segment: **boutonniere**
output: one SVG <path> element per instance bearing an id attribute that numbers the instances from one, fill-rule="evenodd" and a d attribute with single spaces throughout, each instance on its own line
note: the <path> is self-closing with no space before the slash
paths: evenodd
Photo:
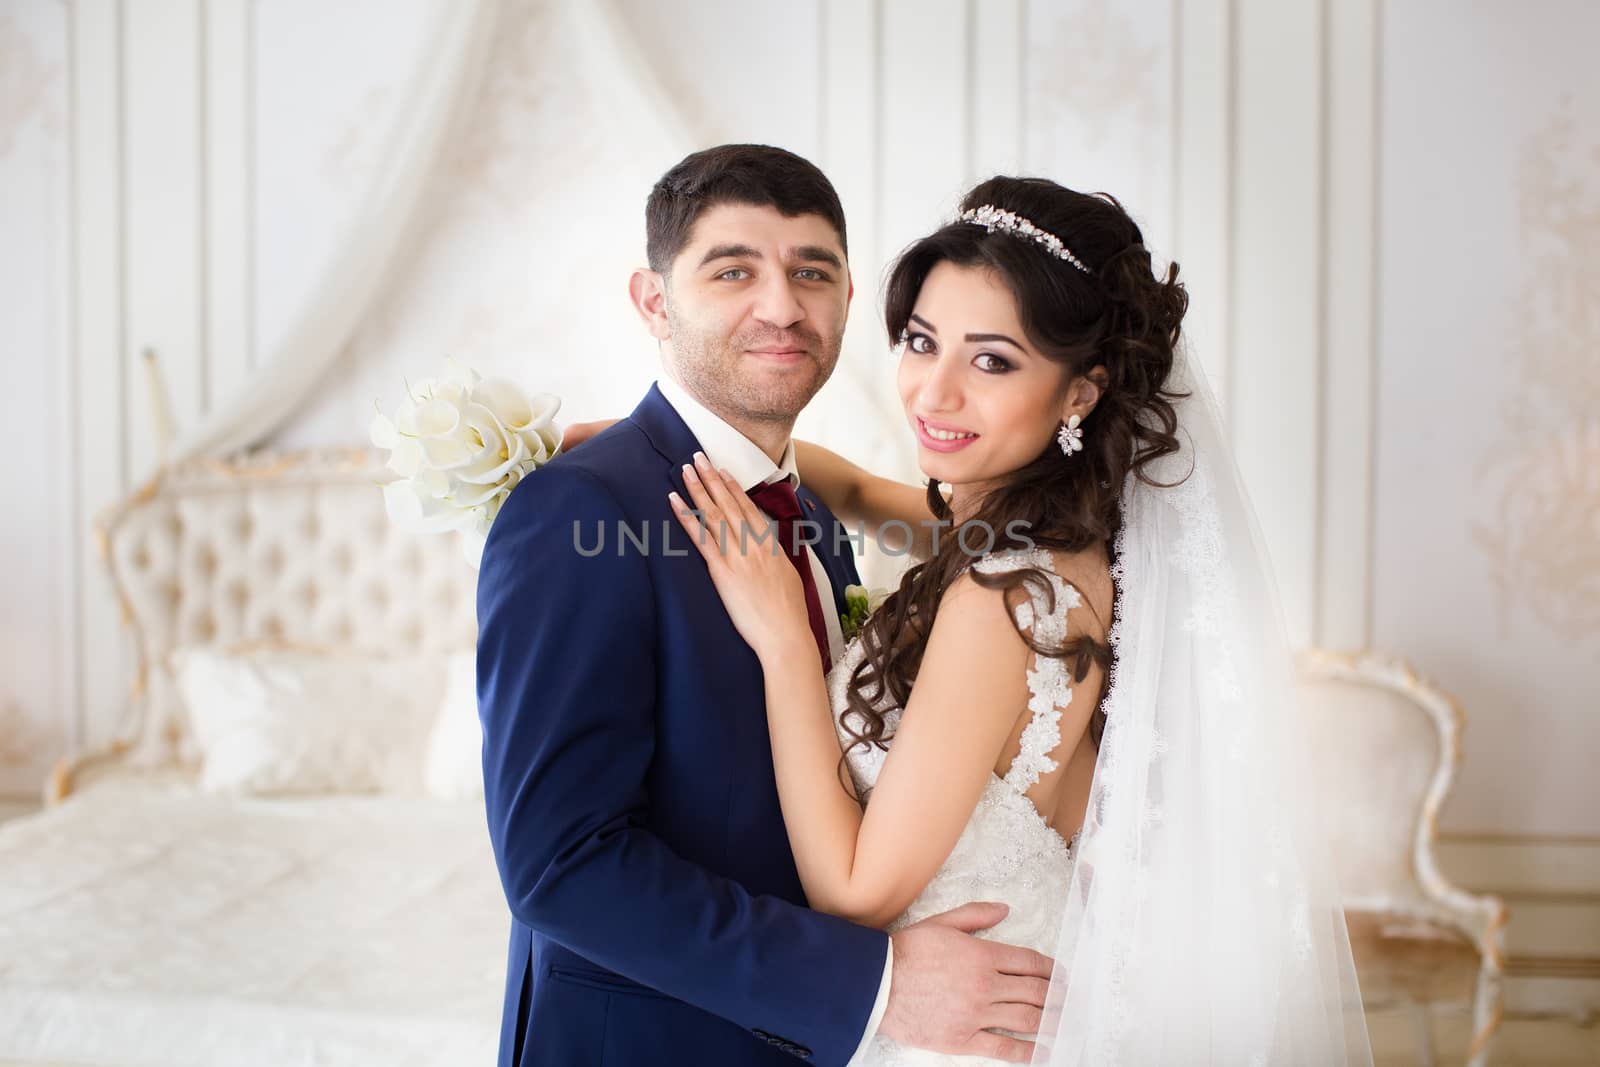
<path id="1" fill-rule="evenodd" d="M 845 590 L 846 610 L 840 614 L 841 629 L 845 640 L 849 640 L 857 634 L 871 613 L 877 609 L 887 597 L 889 591 L 882 589 L 874 589 L 870 591 L 862 585 L 848 585 Z"/>

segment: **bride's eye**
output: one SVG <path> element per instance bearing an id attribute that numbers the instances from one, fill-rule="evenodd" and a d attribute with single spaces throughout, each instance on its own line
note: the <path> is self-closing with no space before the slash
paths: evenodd
<path id="1" fill-rule="evenodd" d="M 991 373 L 999 374 L 1007 372 L 1013 369 L 1010 362 L 992 353 L 982 353 L 975 357 L 980 370 Z"/>
<path id="2" fill-rule="evenodd" d="M 902 331 L 902 341 L 910 350 L 919 354 L 929 354 L 935 351 L 936 346 L 932 338 L 922 333 Z"/>

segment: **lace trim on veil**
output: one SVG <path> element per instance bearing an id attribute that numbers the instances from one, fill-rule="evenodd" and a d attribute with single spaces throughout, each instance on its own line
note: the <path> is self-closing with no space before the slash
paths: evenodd
<path id="1" fill-rule="evenodd" d="M 1183 629 L 1215 635 L 1233 594 L 1225 569 L 1220 520 L 1210 499 L 1209 471 L 1196 456 L 1187 477 L 1171 487 L 1156 488 L 1128 474 L 1123 496 L 1124 516 L 1114 542 L 1114 557 L 1110 569 L 1114 590 L 1112 620 L 1108 633 L 1111 659 L 1102 706 L 1106 723 L 1081 837 L 1092 839 L 1111 814 L 1120 765 L 1126 756 L 1146 762 L 1153 775 L 1169 744 L 1156 727 L 1126 707 L 1126 666 L 1122 660 L 1127 639 L 1128 605 L 1146 594 L 1149 577 L 1139 560 L 1128 558 L 1128 531 L 1134 521 L 1153 521 L 1136 510 L 1170 506 L 1179 519 L 1180 532 L 1168 562 L 1190 577 L 1196 590 Z M 1138 813 L 1140 833 L 1099 834 L 1089 850 L 1081 853 L 1071 892 L 1086 898 L 1096 871 L 1120 865 L 1128 884 L 1128 893 L 1103 895 L 1097 905 L 1102 923 L 1134 929 L 1133 912 L 1152 892 L 1147 869 L 1138 860 L 1143 833 L 1161 823 L 1165 815 L 1162 804 L 1145 799 Z M 1121 993 L 1131 958 L 1155 949 L 1134 937 L 1114 941 L 1102 977 L 1107 1012 L 1086 1057 L 1089 1063 L 1112 1062 L 1134 1021 L 1130 1000 Z M 1207 667 L 1207 683 L 1217 695 L 1237 694 L 1231 655 L 1226 648 Z M 1107 852 L 1107 837 L 1117 843 L 1118 854 Z M 1158 472 L 1152 476 L 1159 481 L 1172 481 Z"/>

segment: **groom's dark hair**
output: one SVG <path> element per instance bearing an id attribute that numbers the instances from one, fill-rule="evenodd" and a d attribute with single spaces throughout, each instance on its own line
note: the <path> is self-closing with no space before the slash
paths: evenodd
<path id="1" fill-rule="evenodd" d="M 828 221 L 838 233 L 841 248 L 848 252 L 844 214 L 837 192 L 818 167 L 798 155 L 773 146 L 731 143 L 692 153 L 664 174 L 651 189 L 645 208 L 648 263 L 651 269 L 666 275 L 675 256 L 682 250 L 698 217 L 712 207 L 728 203 L 770 206 L 789 218 L 814 213 Z"/>

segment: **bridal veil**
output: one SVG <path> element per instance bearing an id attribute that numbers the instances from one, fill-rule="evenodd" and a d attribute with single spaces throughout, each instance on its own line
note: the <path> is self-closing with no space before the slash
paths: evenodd
<path id="1" fill-rule="evenodd" d="M 1180 352 L 1168 390 L 1189 394 L 1176 404 L 1182 450 L 1145 468 L 1156 487 L 1129 475 L 1113 572 L 1119 591 L 1111 638 L 1115 661 L 1103 704 L 1107 720 L 1067 898 L 1035 1065 L 1370 1065 L 1371 1052 L 1344 919 L 1318 811 L 1314 774 L 1270 566 L 1224 435 L 1220 414 L 1192 357 Z"/>

